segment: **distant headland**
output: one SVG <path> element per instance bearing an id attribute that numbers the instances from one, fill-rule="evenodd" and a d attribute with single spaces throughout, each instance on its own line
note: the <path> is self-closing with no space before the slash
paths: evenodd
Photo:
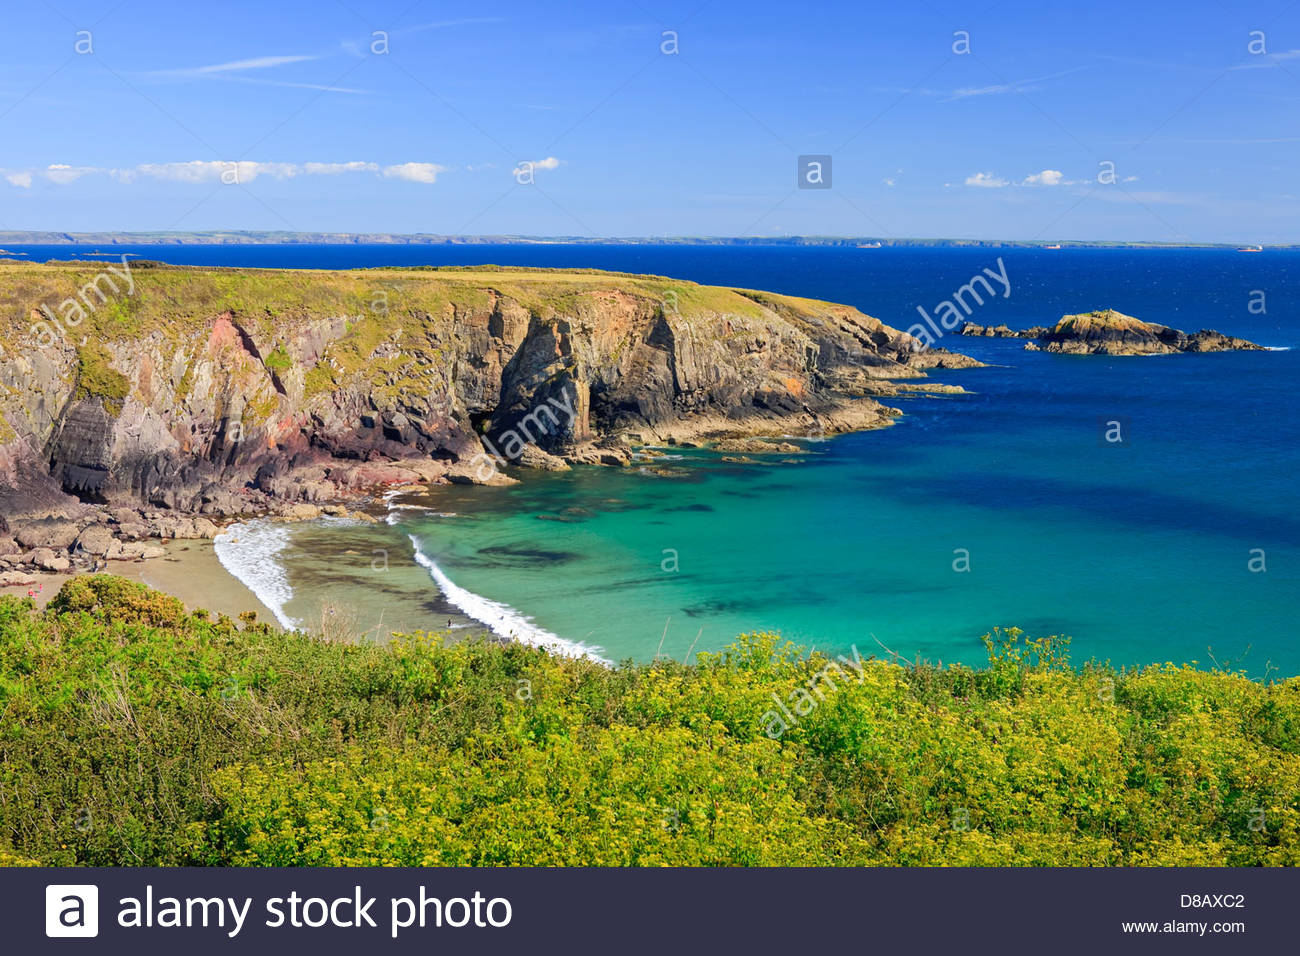
<path id="1" fill-rule="evenodd" d="M 317 244 L 472 245 L 505 244 L 538 245 L 593 245 L 780 246 L 857 248 L 867 250 L 895 247 L 1071 249 L 1210 249 L 1247 252 L 1235 243 L 1178 243 L 1147 241 L 1055 240 L 1027 240 L 984 238 L 897 238 L 850 236 L 778 236 L 748 237 L 668 236 L 622 237 L 408 234 L 371 232 L 363 233 L 224 230 L 114 232 L 0 231 L 0 245 L 176 245 Z M 1248 251 L 1300 249 L 1300 243 L 1251 247 Z"/>

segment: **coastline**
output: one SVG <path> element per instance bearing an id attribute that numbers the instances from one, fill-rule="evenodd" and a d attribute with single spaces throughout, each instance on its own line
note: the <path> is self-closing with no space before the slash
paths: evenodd
<path id="1" fill-rule="evenodd" d="M 275 622 L 275 613 L 221 564 L 210 539 L 174 540 L 162 545 L 166 556 L 140 561 L 112 562 L 104 572 L 131 579 L 180 599 L 190 611 L 202 609 L 236 618 L 247 610 L 256 612 L 260 620 Z M 43 607 L 51 601 L 65 582 L 76 575 L 69 572 L 34 571 L 29 575 L 35 583 L 0 587 L 0 595 L 25 596 L 30 592 L 38 607 Z"/>

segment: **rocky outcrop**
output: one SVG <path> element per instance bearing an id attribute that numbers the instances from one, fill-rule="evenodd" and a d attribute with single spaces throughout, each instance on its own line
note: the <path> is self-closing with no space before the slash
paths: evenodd
<path id="1" fill-rule="evenodd" d="M 1037 326 L 1021 331 L 1012 330 L 1006 326 L 986 327 L 967 322 L 959 334 L 971 336 L 1023 338 L 1033 340 L 1024 345 L 1027 350 L 1071 354 L 1146 355 L 1186 352 L 1209 352 L 1243 350 L 1263 350 L 1262 346 L 1212 330 L 1203 330 L 1189 334 L 1170 327 L 1148 322 L 1108 309 L 1064 317 L 1052 328 Z"/>
<path id="2" fill-rule="evenodd" d="M 137 262 L 130 269 L 130 293 L 100 303 L 86 294 L 93 264 L 0 264 L 0 518 L 22 556 L 42 546 L 93 562 L 113 557 L 115 542 L 205 534 L 220 520 L 348 499 L 377 486 L 423 481 L 508 481 L 493 464 L 558 470 L 574 463 L 626 465 L 636 441 L 707 439 L 813 431 L 820 434 L 886 424 L 897 412 L 876 402 L 894 379 L 923 377 L 926 370 L 979 364 L 941 349 L 920 350 L 915 339 L 850 307 L 753 291 L 713 288 L 668 279 L 596 272 L 482 268 L 311 272 L 196 269 Z M 206 524 L 164 528 L 164 515 Z"/>
<path id="3" fill-rule="evenodd" d="M 1014 330 L 1004 324 L 996 326 L 984 326 L 971 322 L 966 322 L 957 333 L 964 336 L 1009 338 L 1037 338 L 1049 331 L 1047 327 L 1036 326 L 1023 330 Z"/>

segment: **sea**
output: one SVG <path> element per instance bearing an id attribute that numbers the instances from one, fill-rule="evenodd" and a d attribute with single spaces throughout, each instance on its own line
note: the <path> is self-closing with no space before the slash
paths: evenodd
<path id="1" fill-rule="evenodd" d="M 1137 248 L 855 247 L 540 243 L 536 244 L 8 246 L 34 260 L 135 256 L 183 264 L 310 268 L 486 264 L 600 268 L 772 291 L 850 304 L 900 329 L 914 325 L 985 269 L 1006 274 L 1010 292 L 972 304 L 971 321 L 1019 328 L 1053 323 L 1064 314 L 1108 308 L 1189 331 L 1208 327 L 1266 345 L 1270 351 L 1142 357 L 1064 356 L 1024 350 L 1022 340 L 945 336 L 934 343 L 979 358 L 988 367 L 931 374 L 967 393 L 890 400 L 905 413 L 889 428 L 821 440 L 799 439 L 808 453 L 744 465 L 698 449 L 664 448 L 665 455 L 627 469 L 580 467 L 564 473 L 531 473 L 511 488 L 437 487 L 422 495 L 391 495 L 376 524 L 333 518 L 297 525 L 252 522 L 230 528 L 217 542 L 218 557 L 289 627 L 344 625 L 371 640 L 387 640 L 393 631 L 447 630 L 460 637 L 486 632 L 608 662 L 687 659 L 721 650 L 745 632 L 772 631 L 809 650 L 977 665 L 986 659 L 982 637 L 996 627 L 1071 638 L 1071 659 L 1134 666 L 1172 662 L 1242 670 L 1258 678 L 1300 675 L 1300 518 L 1297 514 L 1300 438 L 1295 392 L 1300 378 L 1300 252 Z"/>

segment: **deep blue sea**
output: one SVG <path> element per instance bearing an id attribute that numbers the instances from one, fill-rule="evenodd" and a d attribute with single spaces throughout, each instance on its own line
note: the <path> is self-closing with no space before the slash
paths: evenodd
<path id="1" fill-rule="evenodd" d="M 971 394 L 895 401 L 906 413 L 895 427 L 820 442 L 802 464 L 731 466 L 710 455 L 690 454 L 673 463 L 678 479 L 604 468 L 540 475 L 510 489 L 448 488 L 424 503 L 436 512 L 403 511 L 385 528 L 301 527 L 281 553 L 288 615 L 309 619 L 312 595 L 329 586 L 331 567 L 317 556 L 383 539 L 402 568 L 385 585 L 389 600 L 427 609 L 430 627 L 472 619 L 520 637 L 552 635 L 617 659 L 717 649 L 745 630 L 774 629 L 799 643 L 837 652 L 849 649 L 979 664 L 985 657 L 979 637 L 997 624 L 1072 636 L 1074 660 L 1108 659 L 1117 664 L 1185 661 L 1300 674 L 1296 608 L 1300 594 L 1300 432 L 1294 395 L 1300 373 L 1300 253 L 1172 250 L 1077 250 L 551 245 L 113 246 L 103 251 L 188 264 L 338 268 L 427 264 L 503 264 L 595 267 L 775 291 L 848 303 L 903 329 L 1001 257 L 1011 294 L 976 307 L 971 320 L 1019 327 L 1054 323 L 1061 315 L 1107 307 L 1186 330 L 1212 328 L 1284 351 L 1122 358 L 1025 353 L 1021 341 L 949 337 L 938 343 L 989 362 L 991 367 L 934 374 Z M 37 259 L 72 257 L 87 250 L 66 246 L 8 247 Z M 1112 421 L 1120 422 L 1122 443 L 1104 440 Z"/>

